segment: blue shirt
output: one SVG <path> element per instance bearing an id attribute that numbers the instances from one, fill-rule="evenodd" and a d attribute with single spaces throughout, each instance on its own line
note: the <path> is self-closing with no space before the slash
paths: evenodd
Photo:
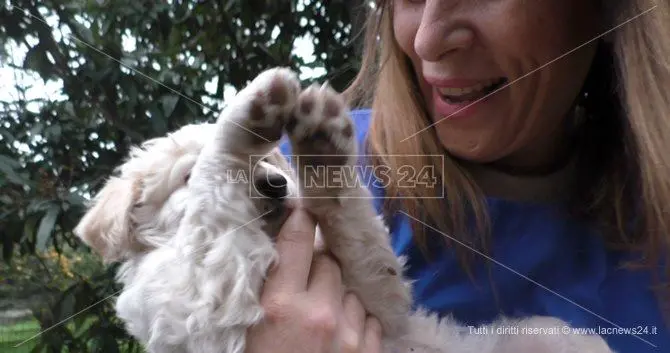
<path id="1" fill-rule="evenodd" d="M 557 204 L 525 203 L 488 197 L 487 201 L 492 233 L 492 261 L 489 266 L 481 265 L 473 267 L 474 283 L 461 268 L 453 250 L 441 245 L 434 237 L 430 247 L 439 250 L 439 256 L 433 255 L 428 261 L 413 242 L 409 219 L 399 211 L 387 219 L 391 234 L 391 242 L 396 254 L 406 256 L 408 260 L 405 275 L 414 281 L 413 293 L 416 305 L 444 315 L 452 315 L 466 325 L 479 325 L 495 320 L 498 316 L 523 317 L 533 315 L 546 315 L 560 318 L 575 327 L 593 330 L 604 338 L 617 353 L 670 352 L 670 331 L 664 322 L 657 298 L 651 290 L 652 274 L 647 271 L 621 269 L 621 261 L 632 258 L 630 254 L 607 251 L 597 233 L 586 224 L 567 217 Z M 359 141 L 362 145 L 370 119 L 370 110 L 358 110 L 352 112 Z M 384 190 L 370 188 L 377 198 L 373 201 L 379 212 Z M 290 146 L 285 143 L 280 147 L 286 155 L 290 155 Z"/>

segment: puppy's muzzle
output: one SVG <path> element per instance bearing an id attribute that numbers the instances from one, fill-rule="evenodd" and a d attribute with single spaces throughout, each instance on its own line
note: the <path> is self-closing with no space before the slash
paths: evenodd
<path id="1" fill-rule="evenodd" d="M 285 177 L 281 175 L 277 174 L 273 174 L 260 178 L 256 179 L 254 182 L 256 190 L 263 196 L 276 200 L 284 198 L 288 195 L 288 183 Z"/>

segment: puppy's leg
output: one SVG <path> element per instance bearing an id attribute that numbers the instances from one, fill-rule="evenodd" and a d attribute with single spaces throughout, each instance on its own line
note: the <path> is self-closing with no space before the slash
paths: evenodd
<path id="1" fill-rule="evenodd" d="M 218 118 L 209 141 L 203 148 L 191 172 L 188 189 L 194 194 L 189 202 L 198 208 L 191 211 L 196 218 L 194 222 L 201 224 L 219 224 L 224 220 L 246 224 L 258 216 L 250 200 L 254 169 L 257 162 L 275 150 L 282 135 L 285 121 L 294 108 L 300 89 L 299 81 L 295 73 L 286 68 L 272 68 L 261 73 L 231 99 Z M 235 203 L 234 207 L 220 207 Z"/>
<path id="2" fill-rule="evenodd" d="M 352 122 L 342 98 L 327 85 L 321 87 L 311 86 L 301 93 L 292 116 L 287 123 L 286 127 L 290 137 L 294 153 L 293 159 L 299 179 L 302 201 L 318 220 L 325 245 L 340 262 L 346 287 L 357 294 L 368 311 L 380 319 L 386 334 L 396 335 L 404 331 L 406 318 L 411 302 L 409 288 L 401 279 L 402 265 L 391 249 L 386 227 L 375 211 L 371 201 L 371 195 L 359 179 L 354 167 L 357 160 L 357 146 Z"/>
<path id="3" fill-rule="evenodd" d="M 172 271 L 162 271 L 160 288 L 169 287 L 154 316 L 154 336 L 150 338 L 149 349 L 153 343 L 157 348 L 151 352 L 169 352 L 160 348 L 168 339 L 173 347 L 185 347 L 184 352 L 221 353 L 244 353 L 246 329 L 262 319 L 263 312 L 259 299 L 263 279 L 276 254 L 271 240 L 263 230 L 258 211 L 250 199 L 248 183 L 225 178 L 243 175 L 250 181 L 249 171 L 253 164 L 249 157 L 255 154 L 262 156 L 275 147 L 281 135 L 285 116 L 290 113 L 298 97 L 299 85 L 296 75 L 287 69 L 271 69 L 260 74 L 231 100 L 217 121 L 191 172 L 188 184 L 189 195 L 184 201 L 187 205 L 174 242 L 174 248 L 178 258 L 166 264 Z"/>
<path id="4" fill-rule="evenodd" d="M 226 157 L 234 156 L 244 159 L 252 155 L 265 155 L 277 146 L 278 142 L 282 135 L 285 120 L 292 110 L 297 99 L 300 88 L 299 81 L 295 73 L 285 68 L 273 68 L 263 72 L 232 98 L 217 120 L 213 143 L 207 146 L 202 154 L 212 164 L 226 167 L 229 161 Z"/>
<path id="5" fill-rule="evenodd" d="M 236 224 L 241 227 L 259 217 L 250 199 L 254 167 L 257 162 L 276 148 L 283 131 L 285 121 L 295 106 L 300 89 L 299 81 L 295 73 L 286 68 L 274 68 L 262 72 L 228 102 L 227 106 L 222 112 L 213 128 L 212 138 L 204 146 L 191 172 L 189 183 L 190 199 L 185 218 L 181 226 L 200 230 L 203 226 Z M 192 240 L 186 236 L 195 246 L 218 238 L 219 234 L 208 234 L 204 233 L 205 239 Z M 243 249 L 240 245 L 249 240 L 242 237 L 233 246 Z M 264 239 L 265 233 L 257 236 Z"/>

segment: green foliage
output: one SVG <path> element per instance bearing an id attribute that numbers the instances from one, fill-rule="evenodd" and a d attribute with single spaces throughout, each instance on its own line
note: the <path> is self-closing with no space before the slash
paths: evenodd
<path id="1" fill-rule="evenodd" d="M 23 353 L 29 353 L 34 349 L 36 344 L 32 341 L 17 347 L 16 346 L 39 332 L 39 326 L 38 322 L 31 320 L 10 325 L 0 326 L 0 352 Z"/>
<path id="2" fill-rule="evenodd" d="M 17 251 L 10 264 L 0 262 L 0 295 L 6 298 L 6 295 L 14 295 L 18 296 L 43 291 L 51 291 L 60 292 L 65 290 L 77 280 L 87 278 L 102 270 L 103 266 L 96 255 L 88 252 L 76 251 L 69 248 L 63 249 L 59 252 L 51 248 L 46 251 L 37 253 L 30 256 L 20 256 Z"/>
<path id="3" fill-rule="evenodd" d="M 30 267 L 42 274 L 16 274 L 22 263 L 32 263 L 49 249 L 71 257 L 90 253 L 71 233 L 81 216 L 87 199 L 98 190 L 131 145 L 189 123 L 214 120 L 224 101 L 225 93 L 237 91 L 262 70 L 277 65 L 321 74 L 305 78 L 304 83 L 327 80 L 337 89 L 343 89 L 354 76 L 360 64 L 352 41 L 359 30 L 357 25 L 363 1 L 231 0 L 193 2 L 110 0 L 39 1 L 13 0 L 0 3 L 0 78 L 5 88 L 8 82 L 19 81 L 16 87 L 0 92 L 0 235 L 3 262 L 14 269 L 13 275 L 46 281 L 57 295 L 34 307 L 33 312 L 42 329 L 51 328 L 35 340 L 38 351 L 114 352 L 138 350 L 114 315 L 112 296 L 119 288 L 113 283 L 115 266 L 104 268 L 93 263 L 69 274 L 62 266 Z M 296 46 L 305 40 L 314 46 L 313 59 L 306 59 L 296 54 Z"/>

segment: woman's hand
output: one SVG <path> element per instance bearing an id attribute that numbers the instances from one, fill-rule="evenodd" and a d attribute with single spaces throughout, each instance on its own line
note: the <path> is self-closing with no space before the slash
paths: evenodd
<path id="1" fill-rule="evenodd" d="M 337 264 L 330 256 L 314 253 L 315 223 L 303 209 L 296 209 L 286 221 L 276 241 L 276 247 L 279 254 L 279 263 L 272 268 L 265 283 L 261 299 L 266 314 L 262 323 L 250 329 L 248 333 L 246 353 L 381 353 L 381 326 L 377 320 L 367 315 L 359 300 L 352 294 L 343 295 L 341 273 Z"/>

